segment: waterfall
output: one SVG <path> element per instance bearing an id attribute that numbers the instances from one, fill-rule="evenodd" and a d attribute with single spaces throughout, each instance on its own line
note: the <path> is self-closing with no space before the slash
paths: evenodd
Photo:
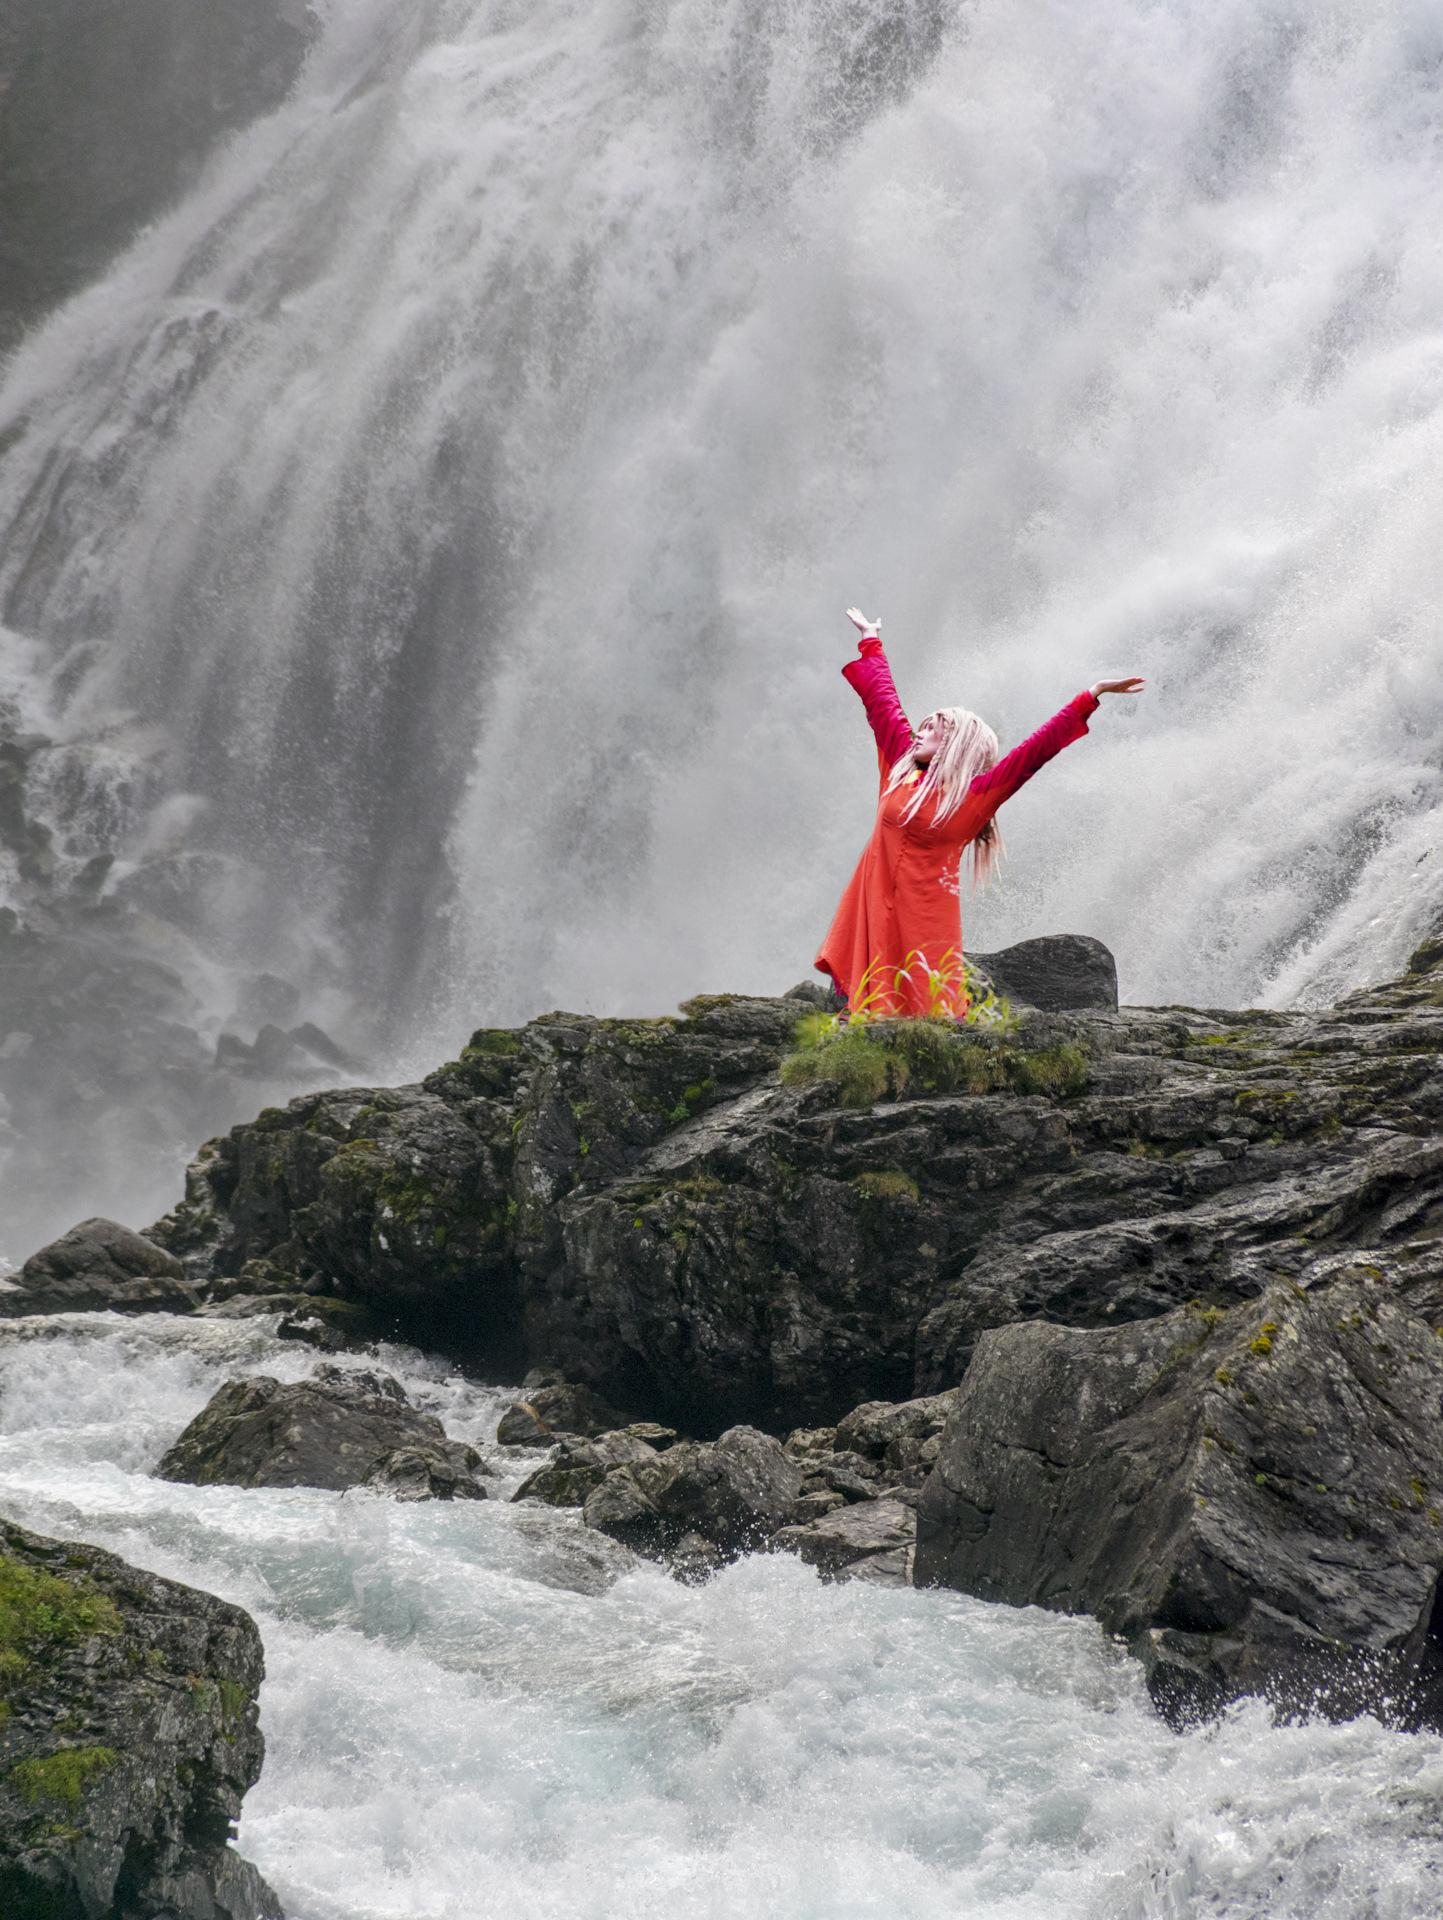
<path id="1" fill-rule="evenodd" d="M 550 1006 L 657 1013 L 697 989 L 778 991 L 805 974 L 875 806 L 872 745 L 838 669 L 850 652 L 849 602 L 878 613 L 909 711 L 963 701 L 1014 742 L 1102 672 L 1150 677 L 1008 808 L 1009 878 L 963 912 L 969 946 L 1075 929 L 1116 950 L 1124 998 L 1227 1004 L 1319 1000 L 1394 968 L 1440 912 L 1438 612 L 1443 600 L 1443 252 L 1438 245 L 1443 15 L 1423 2 L 947 0 L 329 0 L 307 65 L 286 103 L 221 147 L 193 191 L 10 357 L 0 395 L 0 607 L 17 707 L 42 711 L 63 765 L 42 796 L 62 871 L 112 854 L 104 896 L 172 927 L 195 992 L 223 1018 L 229 968 L 280 973 L 391 1073 L 431 1064 L 479 1021 L 513 1021 Z"/>

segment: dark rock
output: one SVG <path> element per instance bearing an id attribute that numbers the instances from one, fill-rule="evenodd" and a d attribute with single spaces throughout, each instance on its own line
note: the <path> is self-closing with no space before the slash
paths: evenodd
<path id="1" fill-rule="evenodd" d="M 565 1438 L 558 1444 L 551 1458 L 523 1481 L 512 1500 L 538 1499 L 554 1506 L 581 1506 L 615 1467 L 657 1458 L 655 1449 L 625 1431 L 605 1433 L 595 1439 Z"/>
<path id="2" fill-rule="evenodd" d="M 507 1407 L 501 1415 L 497 1429 L 497 1444 L 505 1446 L 528 1446 L 549 1444 L 552 1431 L 533 1406 L 526 1402 L 517 1402 Z"/>
<path id="3" fill-rule="evenodd" d="M 776 1440 L 751 1428 L 737 1426 L 712 1443 L 681 1442 L 657 1457 L 616 1468 L 585 1503 L 584 1521 L 641 1552 L 662 1553 L 675 1546 L 685 1534 L 697 1534 L 729 1556 L 764 1544 L 787 1516 L 800 1489 L 801 1473 Z"/>
<path id="4" fill-rule="evenodd" d="M 955 1403 L 955 1390 L 945 1393 L 900 1403 L 870 1402 L 855 1409 L 840 1421 L 835 1431 L 835 1449 L 840 1452 L 851 1451 L 870 1459 L 881 1460 L 896 1443 L 905 1440 L 924 1441 L 941 1434 Z"/>
<path id="5" fill-rule="evenodd" d="M 675 1429 L 653 1422 L 644 1421 L 631 1423 L 623 1429 L 629 1438 L 646 1443 L 653 1451 L 661 1452 L 675 1444 L 679 1437 Z"/>
<path id="6" fill-rule="evenodd" d="M 969 963 L 990 981 L 998 993 L 1013 1003 L 1052 1012 L 1094 1009 L 1115 1010 L 1118 1005 L 1116 966 L 1110 951 L 1100 941 L 1080 935 L 1053 935 L 1022 942 L 993 954 L 968 955 Z"/>
<path id="7" fill-rule="evenodd" d="M 917 1584 L 942 1584 L 988 1599 L 1093 1614 L 1144 1658 L 1155 1700 L 1174 1720 L 1185 1721 L 1237 1694 L 1261 1693 L 1292 1710 L 1386 1711 L 1389 1702 L 1435 1724 L 1441 1704 L 1435 1614 L 1443 1540 L 1443 1339 L 1399 1304 L 1385 1280 L 1364 1277 L 1306 1292 L 1283 1284 L 1226 1313 L 1199 1305 L 1117 1331 L 1085 1332 L 1031 1323 L 987 1333 L 980 1342 L 919 1507 Z"/>
<path id="8" fill-rule="evenodd" d="M 445 1453 L 449 1445 L 441 1421 L 412 1407 L 399 1383 L 389 1375 L 323 1366 L 309 1379 L 290 1386 L 264 1375 L 227 1382 L 175 1441 L 155 1469 L 156 1477 L 199 1485 L 304 1486 L 338 1490 L 362 1484 L 381 1460 L 396 1450 L 413 1447 Z"/>
<path id="9" fill-rule="evenodd" d="M 258 1726 L 257 1693 L 264 1675 L 261 1639 L 249 1615 L 219 1599 L 138 1569 L 97 1548 L 44 1538 L 0 1520 L 0 1590 L 5 1596 L 4 1714 L 0 1724 L 0 1910 L 10 1920 L 90 1920 L 111 1914 L 169 1920 L 279 1920 L 281 1905 L 254 1868 L 227 1845 L 245 1793 L 260 1775 L 265 1746 Z"/>
<path id="10" fill-rule="evenodd" d="M 24 1262 L 17 1290 L 0 1294 L 0 1314 L 12 1317 L 31 1314 L 108 1309 L 128 1313 L 157 1311 L 192 1312 L 200 1305 L 199 1297 L 185 1279 L 182 1264 L 161 1246 L 114 1221 L 94 1217 L 81 1223 Z"/>
<path id="11" fill-rule="evenodd" d="M 475 1500 L 488 1498 L 487 1490 L 476 1476 L 481 1466 L 480 1456 L 471 1447 L 459 1442 L 445 1441 L 429 1445 L 401 1447 L 383 1456 L 366 1474 L 362 1484 L 375 1492 L 388 1494 L 401 1501 L 468 1499 Z"/>
<path id="12" fill-rule="evenodd" d="M 685 1585 L 701 1585 L 724 1564 L 722 1555 L 714 1544 L 699 1534 L 687 1533 L 682 1536 L 667 1556 L 668 1568 L 674 1578 Z"/>
<path id="13" fill-rule="evenodd" d="M 902 1555 L 897 1564 L 907 1567 L 917 1533 L 917 1515 L 911 1507 L 889 1498 L 877 1498 L 859 1504 L 839 1507 L 805 1524 L 783 1526 L 773 1537 L 774 1546 L 795 1553 L 825 1576 L 834 1577 L 877 1555 Z"/>
<path id="14" fill-rule="evenodd" d="M 1280 1273 L 1305 1287 L 1350 1259 L 1376 1268 L 1421 1311 L 1443 1315 L 1443 1010 L 1424 974 L 1314 1012 L 1223 1014 L 1175 1008 L 1026 1014 L 1015 1035 L 980 1048 L 967 1035 L 935 1037 L 940 1067 L 919 1053 L 901 1097 L 848 1109 L 828 1083 L 777 1084 L 801 1001 L 693 1001 L 684 1019 L 647 1023 L 554 1015 L 515 1032 L 479 1032 L 460 1058 L 416 1088 L 329 1091 L 302 1098 L 211 1144 L 189 1173 L 187 1203 L 152 1230 L 208 1286 L 260 1259 L 371 1307 L 381 1328 L 487 1370 L 563 1372 L 606 1399 L 689 1433 L 713 1434 L 740 1421 L 771 1431 L 828 1426 L 862 1402 L 903 1403 L 956 1388 L 982 1331 L 1023 1319 L 1100 1328 L 1157 1317 L 1198 1296 L 1225 1307 L 1250 1299 Z M 916 1475 L 928 1462 L 900 1438 L 894 1469 Z"/>
<path id="15" fill-rule="evenodd" d="M 306 1022 L 289 1030 L 287 1038 L 325 1064 L 346 1071 L 353 1072 L 359 1070 L 361 1063 L 332 1040 L 325 1032 L 312 1022 Z"/>
<path id="16" fill-rule="evenodd" d="M 251 1050 L 251 1064 L 257 1074 L 266 1077 L 282 1077 L 297 1066 L 295 1044 L 281 1028 L 273 1024 L 267 1024 L 260 1029 Z"/>
<path id="17" fill-rule="evenodd" d="M 624 1425 L 626 1417 L 585 1386 L 562 1383 L 541 1387 L 526 1400 L 507 1409 L 498 1424 L 498 1444 L 528 1444 L 556 1433 L 590 1436 L 614 1431 Z"/>
<path id="18" fill-rule="evenodd" d="M 324 1351 L 337 1352 L 371 1348 L 383 1332 L 375 1315 L 364 1304 L 318 1294 L 307 1294 L 300 1297 L 277 1326 L 277 1337 L 286 1340 L 296 1340 Z"/>

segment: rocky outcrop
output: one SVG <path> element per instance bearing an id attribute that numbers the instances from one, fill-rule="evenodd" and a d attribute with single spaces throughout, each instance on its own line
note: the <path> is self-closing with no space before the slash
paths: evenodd
<path id="1" fill-rule="evenodd" d="M 618 1406 L 703 1436 L 741 1422 L 775 1432 L 834 1423 L 861 1401 L 922 1398 L 955 1388 L 983 1331 L 1024 1319 L 1098 1328 L 1156 1317 L 1194 1300 L 1231 1308 L 1283 1274 L 1305 1289 L 1340 1260 L 1365 1255 L 1401 1288 L 1443 1276 L 1443 1008 L 1427 971 L 1316 1012 L 1230 1014 L 1171 1008 L 1027 1013 L 1010 1036 L 958 1035 L 920 1026 L 873 1030 L 900 1084 L 866 1104 L 826 1077 L 782 1086 L 776 1070 L 810 1001 L 709 998 L 655 1023 L 552 1015 L 520 1030 L 478 1032 L 461 1057 L 413 1088 L 318 1092 L 209 1144 L 189 1175 L 187 1203 L 149 1232 L 180 1258 L 197 1287 L 223 1286 L 255 1260 L 309 1288 L 368 1307 L 377 1325 L 500 1375 L 549 1364 Z"/>
<path id="2" fill-rule="evenodd" d="M 1382 1273 L 1354 1264 L 1304 1289 L 1284 1281 L 1228 1312 L 1197 1303 L 1147 1322 L 1102 1333 L 1020 1324 L 983 1335 L 921 1497 L 915 1579 L 992 1599 L 1092 1614 L 1143 1658 L 1155 1700 L 1176 1720 L 1187 1720 L 1237 1694 L 1261 1693 L 1292 1709 L 1399 1711 L 1436 1724 L 1443 1701 L 1439 1592 L 1443 1534 L 1443 1341 Z"/>
<path id="3" fill-rule="evenodd" d="M 322 1365 L 309 1379 L 288 1386 L 266 1375 L 228 1381 L 178 1437 L 155 1468 L 156 1477 L 199 1485 L 225 1484 L 249 1487 L 310 1487 L 338 1490 L 365 1484 L 418 1499 L 424 1483 L 436 1497 L 487 1497 L 475 1476 L 481 1460 L 473 1448 L 447 1439 L 440 1420 L 413 1407 L 399 1382 L 389 1375 Z"/>
<path id="4" fill-rule="evenodd" d="M 81 1223 L 25 1261 L 18 1284 L 0 1294 L 0 1316 L 15 1317 L 29 1314 L 110 1309 L 126 1313 L 157 1311 L 192 1312 L 200 1305 L 199 1296 L 186 1281 L 182 1264 L 164 1248 L 114 1221 L 94 1217 Z"/>
<path id="5" fill-rule="evenodd" d="M 802 1483 L 799 1469 L 775 1438 L 741 1425 L 723 1434 L 714 1444 L 687 1442 L 613 1468 L 585 1501 L 585 1523 L 642 1553 L 661 1554 L 695 1540 L 711 1544 L 725 1558 L 767 1544 L 787 1517 Z"/>
<path id="6" fill-rule="evenodd" d="M 0 1520 L 0 1910 L 11 1920 L 92 1920 L 115 1914 L 129 1920 L 279 1920 L 281 1906 L 257 1872 L 228 1845 L 245 1793 L 260 1775 L 265 1746 L 257 1723 L 257 1695 L 264 1673 L 260 1636 L 247 1613 L 216 1598 L 142 1571 L 94 1547 L 47 1539 Z"/>

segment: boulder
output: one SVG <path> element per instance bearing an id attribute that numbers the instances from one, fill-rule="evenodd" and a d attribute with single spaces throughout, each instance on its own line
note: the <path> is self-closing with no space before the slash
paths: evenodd
<path id="1" fill-rule="evenodd" d="M 1436 1723 L 1440 1704 L 1435 1620 L 1443 1531 L 1443 1338 L 1401 1306 L 1383 1279 L 1364 1276 L 1306 1292 L 1285 1283 L 1228 1312 L 1196 1304 L 1142 1324 L 1096 1333 L 1032 1323 L 983 1335 L 920 1500 L 916 1579 L 989 1599 L 1091 1614 L 1142 1657 L 1159 1708 L 1180 1724 L 1239 1694 L 1262 1693 L 1286 1708 L 1343 1714 L 1394 1709 Z"/>
<path id="2" fill-rule="evenodd" d="M 968 955 L 970 965 L 989 980 L 998 994 L 1016 1004 L 1053 1012 L 1091 1009 L 1114 1010 L 1118 1007 L 1117 979 L 1114 958 L 1102 942 L 1080 935 L 1051 935 L 1024 941 L 993 954 Z"/>
<path id="3" fill-rule="evenodd" d="M 4 1620 L 5 1706 L 0 1741 L 0 1912 L 14 1919 L 165 1916 L 165 1920 L 281 1920 L 281 1905 L 256 1870 L 227 1844 L 246 1792 L 260 1775 L 264 1751 L 256 1701 L 264 1670 L 260 1635 L 246 1612 L 214 1597 L 133 1567 L 110 1553 L 82 1544 L 52 1540 L 0 1520 L 0 1617 Z"/>
<path id="4" fill-rule="evenodd" d="M 482 1464 L 475 1450 L 461 1442 L 445 1441 L 431 1445 L 400 1447 L 386 1454 L 366 1473 L 362 1484 L 374 1492 L 387 1494 L 401 1501 L 469 1499 L 487 1499 L 487 1489 L 476 1476 Z"/>
<path id="5" fill-rule="evenodd" d="M 625 1417 L 585 1385 L 560 1383 L 533 1390 L 527 1400 L 508 1406 L 498 1423 L 497 1440 L 501 1445 L 534 1444 L 558 1433 L 591 1436 L 614 1431 L 625 1424 Z"/>
<path id="6" fill-rule="evenodd" d="M 252 1487 L 309 1487 L 340 1490 L 364 1483 L 375 1468 L 398 1449 L 415 1448 L 452 1457 L 441 1421 L 411 1406 L 400 1383 L 387 1374 L 322 1365 L 310 1378 L 290 1386 L 262 1375 L 228 1381 L 178 1437 L 155 1468 L 156 1477 L 200 1485 L 225 1484 Z"/>
<path id="7" fill-rule="evenodd" d="M 193 1312 L 200 1304 L 196 1291 L 187 1283 L 182 1262 L 155 1242 L 114 1221 L 96 1217 L 82 1222 L 30 1257 L 22 1268 L 17 1289 L 0 1294 L 0 1314 L 10 1317 L 73 1311 L 113 1310 L 126 1313 L 158 1311 Z"/>
<path id="8" fill-rule="evenodd" d="M 838 1452 L 849 1451 L 871 1459 L 882 1460 L 902 1441 L 925 1441 L 940 1435 L 955 1404 L 956 1394 L 953 1390 L 941 1394 L 914 1399 L 900 1403 L 868 1402 L 856 1408 L 839 1422 L 835 1432 L 834 1446 Z"/>
<path id="9" fill-rule="evenodd" d="M 655 1448 L 623 1431 L 603 1434 L 592 1440 L 568 1437 L 561 1440 L 550 1458 L 521 1484 L 512 1500 L 538 1499 L 554 1506 L 583 1506 L 592 1491 L 599 1487 L 614 1467 L 658 1458 Z"/>
<path id="10" fill-rule="evenodd" d="M 883 1497 L 839 1508 L 806 1524 L 784 1525 L 773 1537 L 774 1547 L 793 1552 L 827 1578 L 848 1577 L 861 1570 L 860 1564 L 886 1555 L 886 1566 L 875 1570 L 889 1584 L 910 1585 L 911 1562 L 917 1531 L 916 1510 L 900 1501 Z"/>
<path id="11" fill-rule="evenodd" d="M 787 1517 L 801 1487 L 802 1473 L 776 1440 L 752 1428 L 736 1426 L 713 1443 L 680 1442 L 661 1455 L 615 1468 L 585 1502 L 584 1521 L 639 1551 L 658 1554 L 678 1546 L 684 1536 L 695 1534 L 728 1557 L 764 1545 Z"/>

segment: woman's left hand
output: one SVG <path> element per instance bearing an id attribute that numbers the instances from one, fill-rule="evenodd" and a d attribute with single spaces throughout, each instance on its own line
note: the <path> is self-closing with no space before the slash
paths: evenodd
<path id="1" fill-rule="evenodd" d="M 1090 690 L 1093 697 L 1098 698 L 1104 694 L 1133 694 L 1141 691 L 1145 684 L 1144 677 L 1130 677 L 1123 679 L 1096 683 Z"/>

